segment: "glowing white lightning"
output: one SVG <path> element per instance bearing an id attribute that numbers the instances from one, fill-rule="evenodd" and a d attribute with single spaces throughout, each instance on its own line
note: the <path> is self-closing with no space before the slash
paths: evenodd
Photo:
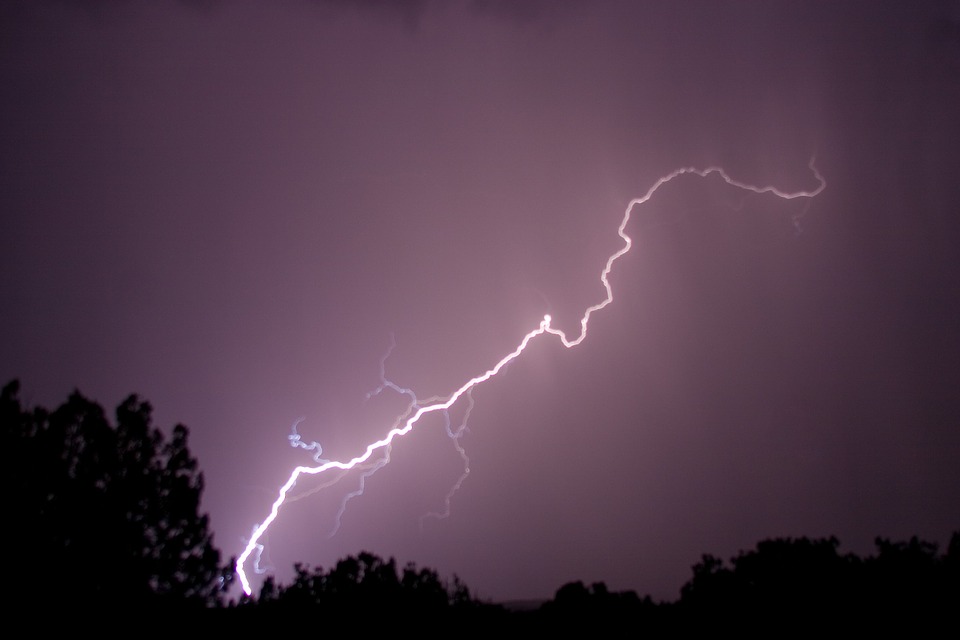
<path id="1" fill-rule="evenodd" d="M 368 445 L 363 453 L 347 461 L 318 461 L 318 466 L 299 466 L 294 469 L 285 484 L 281 487 L 266 519 L 256 527 L 244 550 L 236 560 L 236 571 L 246 595 L 253 593 L 243 567 L 247 560 L 260 547 L 259 540 L 276 518 L 289 493 L 301 475 L 316 475 L 332 469 L 349 470 L 367 462 L 375 452 L 389 447 L 395 439 L 410 432 L 423 416 L 438 411 L 445 412 L 473 388 L 495 376 L 509 363 L 518 357 L 535 337 L 549 333 L 557 336 L 566 349 L 578 345 L 586 338 L 589 320 L 593 313 L 604 308 L 613 301 L 613 293 L 608 277 L 615 262 L 630 250 L 633 240 L 624 232 L 634 207 L 646 203 L 661 186 L 684 174 L 694 174 L 704 178 L 711 174 L 718 174 L 728 185 L 758 194 L 770 193 L 782 199 L 811 198 L 819 194 L 827 185 L 811 158 L 809 166 L 819 185 L 811 191 L 784 192 L 772 186 L 759 187 L 734 180 L 720 167 L 698 169 L 693 167 L 679 168 L 656 181 L 643 196 L 631 200 L 627 206 L 617 232 L 624 241 L 624 246 L 608 258 L 600 277 L 607 295 L 602 301 L 586 309 L 580 321 L 581 333 L 572 341 L 562 330 L 551 327 L 551 316 L 545 315 L 537 328 L 526 334 L 515 349 L 503 357 L 488 371 L 469 380 L 445 398 L 432 398 L 428 404 L 414 408 L 416 401 L 394 424 L 384 437 Z M 291 445 L 309 449 L 313 448 L 299 440 L 299 436 L 291 436 Z M 415 398 L 409 391 L 384 382 L 387 386 Z M 320 455 L 319 445 L 316 446 L 316 457 Z"/>

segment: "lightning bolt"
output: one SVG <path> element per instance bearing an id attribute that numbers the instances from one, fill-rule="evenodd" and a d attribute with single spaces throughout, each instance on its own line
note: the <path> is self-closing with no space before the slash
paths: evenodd
<path id="1" fill-rule="evenodd" d="M 445 519 L 449 516 L 452 498 L 459 490 L 465 480 L 470 473 L 469 460 L 465 450 L 458 440 L 467 430 L 467 424 L 475 403 L 473 398 L 471 389 L 466 393 L 468 404 L 460 424 L 455 430 L 451 429 L 449 414 L 445 414 L 445 429 L 449 438 L 453 441 L 456 450 L 463 461 L 464 465 L 462 474 L 446 494 L 444 501 L 444 509 L 440 512 L 430 512 L 420 517 L 420 527 L 422 531 L 424 521 L 428 518 Z"/>
<path id="2" fill-rule="evenodd" d="M 683 167 L 661 177 L 644 194 L 628 203 L 617 231 L 624 244 L 620 249 L 608 257 L 600 276 L 606 295 L 602 301 L 587 308 L 581 318 L 579 335 L 571 339 L 563 331 L 552 326 L 551 315 L 545 315 L 536 328 L 527 333 L 513 350 L 505 355 L 485 372 L 468 380 L 445 398 L 433 398 L 420 405 L 413 392 L 388 382 L 383 375 L 384 361 L 381 361 L 381 386 L 369 395 L 374 395 L 387 388 L 409 396 L 412 402 L 384 437 L 369 444 L 362 453 L 351 459 L 344 461 L 319 459 L 321 449 L 301 442 L 295 430 L 290 437 L 291 445 L 315 452 L 317 466 L 296 466 L 280 489 L 267 517 L 255 529 L 245 548 L 236 561 L 236 570 L 244 593 L 251 596 L 251 588 L 244 566 L 250 556 L 262 549 L 260 539 L 275 520 L 297 481 L 303 475 L 316 475 L 333 470 L 347 471 L 366 464 L 377 452 L 383 450 L 387 460 L 392 442 L 411 431 L 424 416 L 437 412 L 446 412 L 462 397 L 469 394 L 476 387 L 497 375 L 503 368 L 522 354 L 532 340 L 544 334 L 555 335 L 564 347 L 571 348 L 580 344 L 586 338 L 590 317 L 613 302 L 613 292 L 608 277 L 616 261 L 632 249 L 632 239 L 624 232 L 634 209 L 648 202 L 662 186 L 683 175 L 692 174 L 703 178 L 715 174 L 730 186 L 757 194 L 771 194 L 785 200 L 816 197 L 826 186 L 826 182 L 815 166 L 815 158 L 811 158 L 809 167 L 818 183 L 816 189 L 787 192 L 772 186 L 757 186 L 735 180 L 720 167 L 714 166 L 703 169 Z M 383 464 L 373 464 L 372 471 L 379 469 Z"/>
<path id="3" fill-rule="evenodd" d="M 322 447 L 318 442 L 314 441 L 309 444 L 305 443 L 297 431 L 298 425 L 306 419 L 302 417 L 295 421 L 291 429 L 291 433 L 288 437 L 289 444 L 295 448 L 301 448 L 307 451 L 314 451 L 313 458 L 318 464 L 322 464 L 327 461 L 320 457 L 322 454 Z"/>

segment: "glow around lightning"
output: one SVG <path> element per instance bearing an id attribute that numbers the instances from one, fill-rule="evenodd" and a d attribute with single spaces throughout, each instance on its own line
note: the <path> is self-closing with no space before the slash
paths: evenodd
<path id="1" fill-rule="evenodd" d="M 811 198 L 819 194 L 827 185 L 811 158 L 809 166 L 819 185 L 813 190 L 786 192 L 771 186 L 760 187 L 734 180 L 720 166 L 698 169 L 693 167 L 679 168 L 657 180 L 643 196 L 630 200 L 617 231 L 625 244 L 608 258 L 600 276 L 606 295 L 602 301 L 587 308 L 581 318 L 579 335 L 570 339 L 563 330 L 551 326 L 551 315 L 545 315 L 537 327 L 526 334 L 512 351 L 503 356 L 487 371 L 468 380 L 445 398 L 432 398 L 423 405 L 418 407 L 414 393 L 387 382 L 381 373 L 383 384 L 374 394 L 387 387 L 411 397 L 413 401 L 408 410 L 399 416 L 384 437 L 369 444 L 362 453 L 351 459 L 344 461 L 320 459 L 320 444 L 307 445 L 300 440 L 294 425 L 294 434 L 290 436 L 292 446 L 314 451 L 317 466 L 296 466 L 280 489 L 267 517 L 255 528 L 245 548 L 236 561 L 236 571 L 244 592 L 251 596 L 251 587 L 244 567 L 250 556 L 262 549 L 260 540 L 277 517 L 291 490 L 302 475 L 316 475 L 333 470 L 351 470 L 367 463 L 376 452 L 383 450 L 388 454 L 394 440 L 409 433 L 425 415 L 437 412 L 445 412 L 476 387 L 497 375 L 506 365 L 520 356 L 534 338 L 546 334 L 557 336 L 564 347 L 570 348 L 580 344 L 586 337 L 591 316 L 613 302 L 614 296 L 608 277 L 616 261 L 631 249 L 632 241 L 625 231 L 634 208 L 647 202 L 665 184 L 684 174 L 693 174 L 704 178 L 712 174 L 718 175 L 730 186 L 758 194 L 771 194 L 782 199 Z"/>

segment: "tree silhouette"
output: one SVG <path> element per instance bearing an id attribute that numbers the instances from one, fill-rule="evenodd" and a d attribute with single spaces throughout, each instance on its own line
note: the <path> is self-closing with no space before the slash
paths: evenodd
<path id="1" fill-rule="evenodd" d="M 781 538 L 763 541 L 727 562 L 704 554 L 676 603 L 656 603 L 631 591 L 611 592 L 604 583 L 567 582 L 553 599 L 531 613 L 515 613 L 477 601 L 457 578 L 445 583 L 435 571 L 408 564 L 400 571 L 395 561 L 364 552 L 341 560 L 328 571 L 296 565 L 296 578 L 284 587 L 267 577 L 258 598 L 243 598 L 230 609 L 230 620 L 243 633 L 258 616 L 275 632 L 277 619 L 307 631 L 320 615 L 325 629 L 391 630 L 401 626 L 446 633 L 452 621 L 477 629 L 554 630 L 568 634 L 577 627 L 605 633 L 647 633 L 730 630 L 774 635 L 843 625 L 858 632 L 907 626 L 911 629 L 958 629 L 956 612 L 960 601 L 960 531 L 954 533 L 945 555 L 938 554 L 937 545 L 914 537 L 905 543 L 876 538 L 877 555 L 864 558 L 838 552 L 838 539 Z M 188 448 L 188 429 L 176 424 L 168 438 L 151 424 L 151 405 L 132 395 L 119 405 L 112 425 L 100 406 L 76 392 L 52 412 L 42 408 L 24 409 L 19 399 L 19 385 L 15 380 L 0 390 L 0 482 L 4 523 L 0 531 L 7 585 L 4 611 L 71 610 L 105 611 L 216 606 L 233 578 L 233 562 L 221 565 L 206 515 L 199 514 L 204 479 Z"/>
<path id="2" fill-rule="evenodd" d="M 452 583 L 445 582 L 432 569 L 419 569 L 410 563 L 399 573 L 394 559 L 384 560 L 368 551 L 344 558 L 328 571 L 318 567 L 312 570 L 301 564 L 295 565 L 296 577 L 290 585 L 278 587 L 271 577 L 264 581 L 256 606 L 280 606 L 287 608 L 321 607 L 332 610 L 405 612 L 409 613 L 440 612 L 452 608 L 466 608 L 477 605 L 466 587 L 455 576 Z"/>
<path id="3" fill-rule="evenodd" d="M 956 611 L 960 604 L 960 573 L 956 564 L 960 531 L 953 534 L 946 556 L 939 556 L 937 544 L 920 540 L 915 536 L 906 542 L 895 542 L 879 537 L 874 540 L 879 553 L 865 562 L 864 591 L 865 595 L 886 621 L 897 621 L 911 617 L 929 618 L 947 610 Z"/>
<path id="4" fill-rule="evenodd" d="M 53 413 L 42 408 L 24 409 L 18 399 L 19 383 L 13 380 L 0 391 L 0 441 L 4 522 L 0 542 L 8 555 L 5 567 L 14 602 L 98 609 L 215 605 L 232 576 L 229 565 L 220 566 L 220 554 L 213 545 L 207 516 L 199 514 L 204 479 L 187 447 L 188 428 L 177 424 L 169 439 L 151 425 L 151 406 L 135 396 L 128 397 L 116 410 L 116 426 L 111 425 L 100 406 L 75 392 Z"/>
<path id="5" fill-rule="evenodd" d="M 684 622 L 713 628 L 719 626 L 744 630 L 764 628 L 773 635 L 816 626 L 841 624 L 850 629 L 887 629 L 893 624 L 910 626 L 913 631 L 936 624 L 949 624 L 956 629 L 956 609 L 960 601 L 960 575 L 957 558 L 960 547 L 960 533 L 954 533 L 947 555 L 938 556 L 937 545 L 914 538 L 905 543 L 876 538 L 877 555 L 861 558 L 852 554 L 839 554 L 837 539 L 784 538 L 760 541 L 754 550 L 739 553 L 728 567 L 721 559 L 707 555 L 693 569 L 693 578 L 683 586 L 677 614 Z"/>
<path id="6" fill-rule="evenodd" d="M 270 631 L 315 631 L 314 624 L 321 619 L 324 631 L 328 633 L 335 629 L 354 632 L 394 631 L 402 627 L 416 628 L 421 635 L 427 632 L 448 632 L 450 622 L 467 623 L 474 629 L 502 621 L 506 613 L 501 607 L 478 602 L 455 576 L 451 582 L 443 581 L 435 571 L 409 564 L 399 571 L 394 558 L 385 560 L 369 552 L 363 552 L 344 558 L 327 571 L 319 567 L 312 569 L 301 564 L 295 565 L 296 576 L 290 585 L 278 585 L 272 577 L 265 578 L 258 597 L 242 599 L 236 607 L 242 615 L 238 619 L 246 630 L 251 622 L 268 620 Z"/>

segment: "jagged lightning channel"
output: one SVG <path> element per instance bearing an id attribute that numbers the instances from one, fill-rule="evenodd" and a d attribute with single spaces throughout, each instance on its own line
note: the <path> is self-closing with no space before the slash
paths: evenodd
<path id="1" fill-rule="evenodd" d="M 296 466 L 280 489 L 267 517 L 255 529 L 245 548 L 236 561 L 236 572 L 244 592 L 251 596 L 251 588 L 244 566 L 249 557 L 261 548 L 259 541 L 276 518 L 289 493 L 301 475 L 317 475 L 333 469 L 349 470 L 365 463 L 379 450 L 390 447 L 394 440 L 410 432 L 423 416 L 439 411 L 445 412 L 472 389 L 495 376 L 526 349 L 531 340 L 543 334 L 556 335 L 564 347 L 570 348 L 580 344 L 586 337 L 590 318 L 594 313 L 603 309 L 613 301 L 613 293 L 608 277 L 616 261 L 632 248 L 632 239 L 624 232 L 634 208 L 647 202 L 665 184 L 682 175 L 691 174 L 705 178 L 714 173 L 731 186 L 758 194 L 772 194 L 782 199 L 813 198 L 826 188 L 826 181 L 815 166 L 815 158 L 811 158 L 809 167 L 818 183 L 816 189 L 786 192 L 772 186 L 760 187 L 735 180 L 720 167 L 714 166 L 703 169 L 692 167 L 679 168 L 660 178 L 641 196 L 629 201 L 618 229 L 618 234 L 625 244 L 608 258 L 599 278 L 607 294 L 602 301 L 587 308 L 580 321 L 580 334 L 571 340 L 563 330 L 551 326 L 551 315 L 545 315 L 537 327 L 524 336 L 514 350 L 506 354 L 491 368 L 484 373 L 470 379 L 445 398 L 431 399 L 430 403 L 417 407 L 402 414 L 383 438 L 369 444 L 360 455 L 345 461 L 332 460 L 318 461 L 317 466 Z M 309 449 L 310 445 L 291 439 L 293 445 Z M 408 391 L 396 388 L 401 393 Z M 319 444 L 316 453 L 319 458 Z"/>

